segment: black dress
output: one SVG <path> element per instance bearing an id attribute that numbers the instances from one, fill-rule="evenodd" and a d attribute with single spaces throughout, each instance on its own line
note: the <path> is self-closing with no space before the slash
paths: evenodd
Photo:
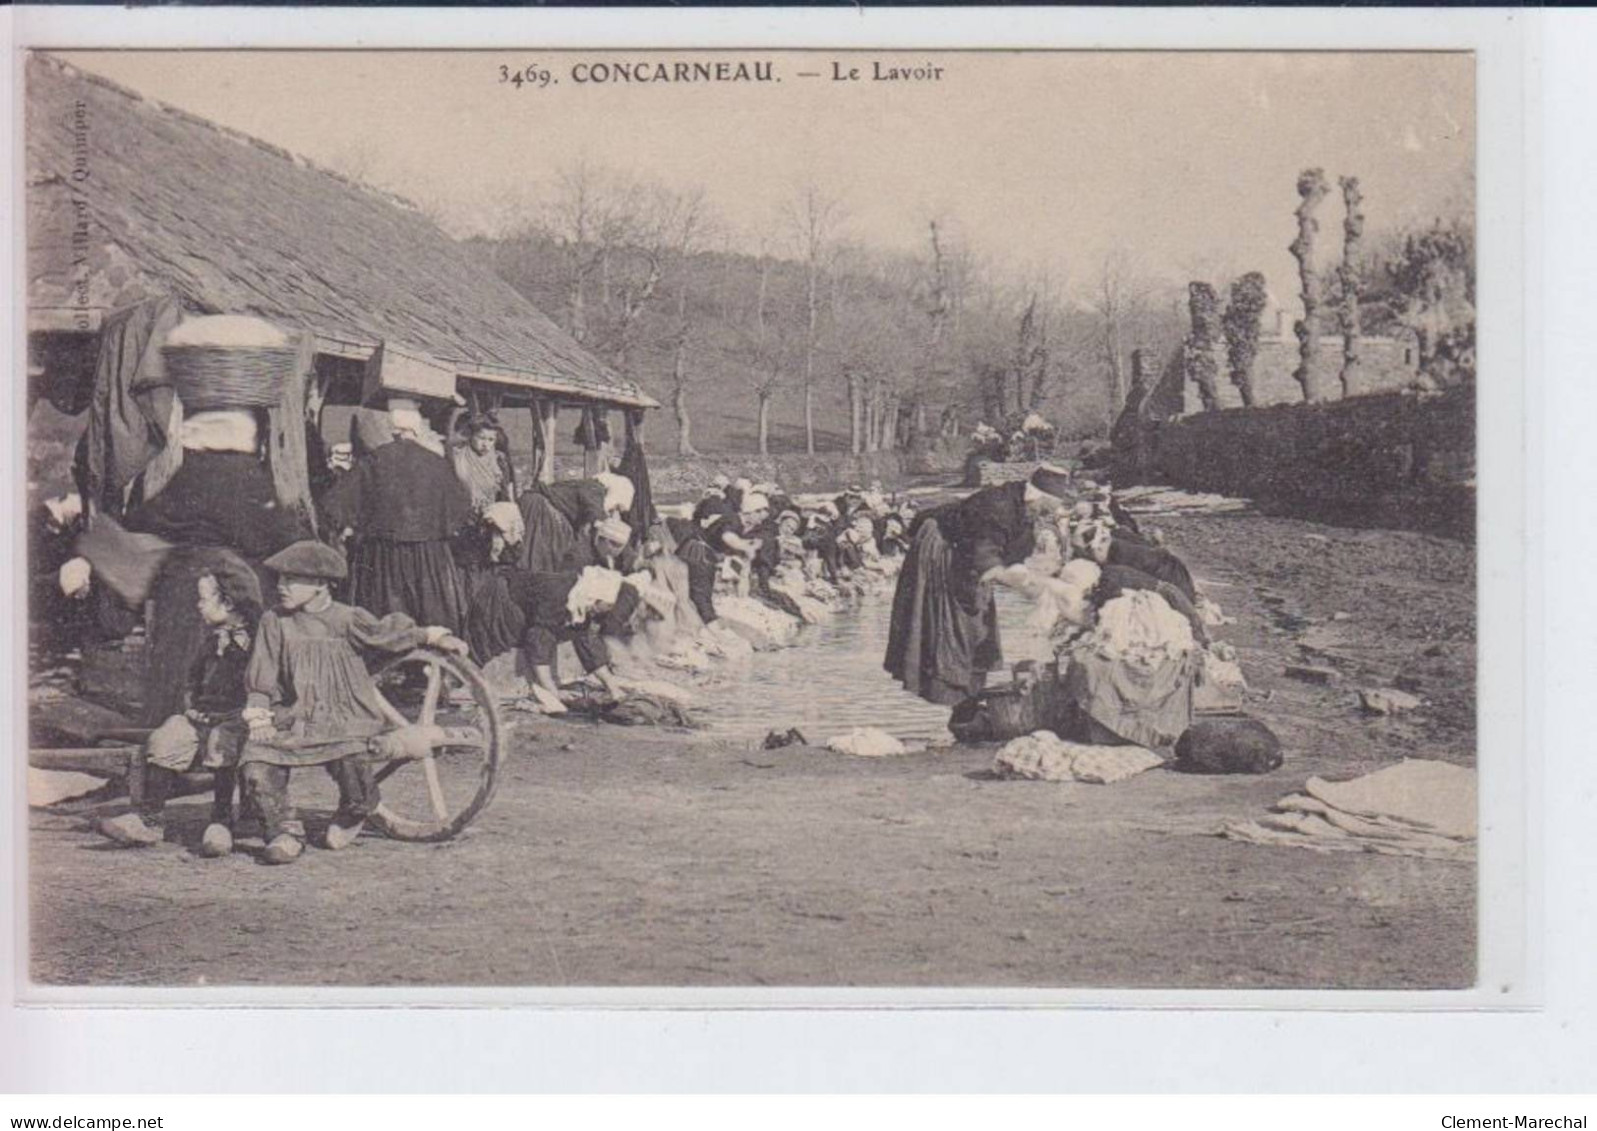
<path id="1" fill-rule="evenodd" d="M 451 542 L 472 520 L 470 495 L 446 459 L 402 437 L 375 450 L 330 489 L 321 502 L 329 530 L 353 529 L 354 539 L 350 560 L 350 601 L 379 617 L 401 611 L 423 626 L 440 625 L 458 633 L 464 626 L 467 601 L 466 585 L 455 560 Z"/>
<path id="2" fill-rule="evenodd" d="M 582 479 L 535 485 L 521 496 L 519 503 L 524 523 L 524 536 L 517 565 L 523 570 L 532 573 L 556 572 L 587 527 L 604 517 L 604 486 L 594 479 Z"/>
<path id="3" fill-rule="evenodd" d="M 1024 481 L 982 489 L 963 500 L 922 514 L 912 527 L 912 541 L 896 586 L 884 668 L 910 691 L 930 702 L 956 704 L 982 690 L 987 672 L 1002 665 L 995 601 L 990 587 L 979 580 L 991 568 L 1021 563 L 1034 549 L 1033 523 L 1025 505 Z"/>

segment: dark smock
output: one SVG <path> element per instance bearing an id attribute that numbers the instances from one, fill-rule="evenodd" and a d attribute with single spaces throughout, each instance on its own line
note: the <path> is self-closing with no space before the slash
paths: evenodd
<path id="1" fill-rule="evenodd" d="M 983 489 L 959 502 L 930 510 L 917 519 L 912 529 L 912 539 L 895 592 L 884 668 L 908 690 L 931 703 L 956 704 L 981 691 L 987 672 L 1002 664 L 996 605 L 990 585 L 980 584 L 980 577 L 993 568 L 1021 563 L 1034 549 L 1033 525 L 1024 501 L 1024 481 Z"/>
<path id="2" fill-rule="evenodd" d="M 423 626 L 440 625 L 458 633 L 464 626 L 467 603 L 466 587 L 450 543 L 472 519 L 470 495 L 446 459 L 407 439 L 400 438 L 375 450 L 327 492 L 321 503 L 328 530 L 353 529 L 354 540 L 350 557 L 349 601 L 380 617 L 399 611 Z"/>
<path id="3" fill-rule="evenodd" d="M 296 540 L 311 537 L 309 526 L 296 511 L 278 504 L 269 467 L 251 453 L 185 451 L 182 464 L 163 490 L 128 514 L 124 524 L 128 530 L 156 535 L 175 545 L 157 574 L 148 597 L 153 611 L 146 628 L 149 645 L 141 718 L 151 727 L 182 711 L 189 673 L 214 636 L 196 609 L 198 578 L 209 570 L 207 550 L 231 549 L 265 577 L 259 563 Z"/>

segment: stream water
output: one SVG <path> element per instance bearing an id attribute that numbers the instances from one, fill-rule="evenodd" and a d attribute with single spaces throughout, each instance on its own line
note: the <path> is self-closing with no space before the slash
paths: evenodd
<path id="1" fill-rule="evenodd" d="M 838 610 L 830 622 L 805 627 L 794 647 L 756 654 L 724 683 L 698 692 L 709 738 L 729 738 L 758 745 L 769 731 L 796 727 L 815 745 L 857 727 L 872 726 L 888 732 L 913 747 L 946 735 L 950 707 L 928 703 L 907 692 L 882 669 L 893 597 L 890 590 L 865 597 L 856 606 Z M 1006 664 L 1049 655 L 1044 638 L 1027 624 L 1031 612 L 1026 603 L 1001 590 L 998 595 L 1000 632 Z M 991 673 L 992 683 L 1008 682 L 1008 668 Z"/>
<path id="2" fill-rule="evenodd" d="M 710 726 L 705 735 L 759 744 L 767 733 L 797 727 L 815 745 L 855 727 L 872 726 L 889 732 L 913 747 L 946 735 L 951 708 L 925 702 L 903 690 L 882 668 L 892 603 L 891 587 L 866 597 L 857 606 L 837 610 L 829 623 L 804 627 L 794 648 L 755 654 L 742 670 L 729 671 L 724 683 L 699 691 L 701 713 Z M 990 674 L 989 683 L 1008 683 L 1010 666 L 1022 660 L 1053 658 L 1044 634 L 1029 624 L 1034 606 L 1008 590 L 998 589 L 997 601 L 1005 667 Z M 1246 500 L 1144 485 L 1120 492 L 1129 510 L 1156 519 L 1159 514 L 1240 512 L 1251 506 Z M 953 492 L 922 491 L 939 501 Z"/>

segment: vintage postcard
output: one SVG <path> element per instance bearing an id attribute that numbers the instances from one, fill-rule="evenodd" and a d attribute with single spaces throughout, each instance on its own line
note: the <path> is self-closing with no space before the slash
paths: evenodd
<path id="1" fill-rule="evenodd" d="M 1468 995 L 1482 977 L 1482 894 L 1478 788 L 1477 375 L 1477 187 L 1477 57 L 1471 50 L 1177 51 L 870 49 L 96 50 L 37 46 L 23 61 L 29 589 L 25 992 L 182 990 L 187 1001 L 312 988 L 504 994 L 627 991 L 950 991 L 960 1000 L 1039 1001 L 1066 991 L 1419 991 Z"/>

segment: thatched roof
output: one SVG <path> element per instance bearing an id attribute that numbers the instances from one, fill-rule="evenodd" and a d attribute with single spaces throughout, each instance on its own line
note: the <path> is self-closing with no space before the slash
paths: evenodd
<path id="1" fill-rule="evenodd" d="M 656 403 L 570 337 L 467 249 L 404 201 L 336 175 L 277 147 L 149 99 L 37 52 L 27 65 L 26 129 L 30 327 L 80 330 L 109 310 L 163 291 L 201 312 L 247 313 L 316 332 L 329 351 L 359 355 L 384 341 L 434 358 L 469 376 L 618 404 Z"/>

